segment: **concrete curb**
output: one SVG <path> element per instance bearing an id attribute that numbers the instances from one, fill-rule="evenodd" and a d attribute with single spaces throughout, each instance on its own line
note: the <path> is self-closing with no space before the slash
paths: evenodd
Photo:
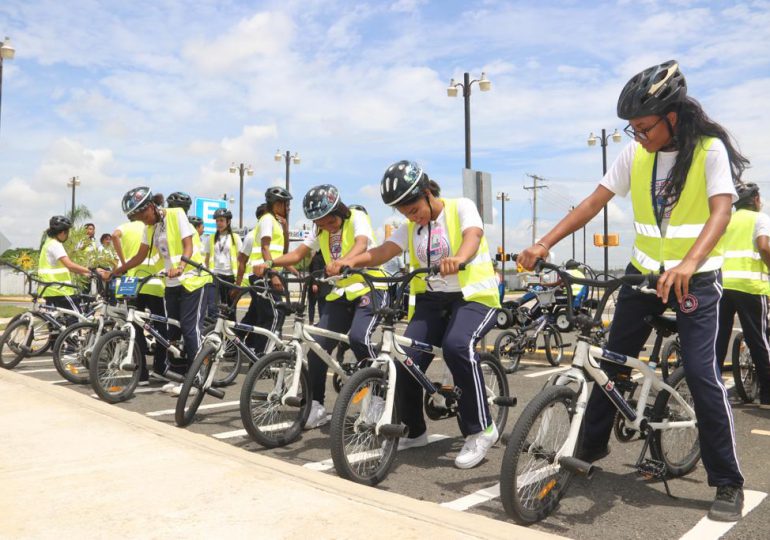
<path id="1" fill-rule="evenodd" d="M 204 435 L 173 427 L 73 391 L 13 372 L 0 369 L 0 395 L 22 395 L 25 403 L 52 401 L 51 414 L 64 415 L 77 426 L 87 427 L 89 422 L 97 428 L 108 420 L 110 429 L 120 433 L 119 445 L 122 452 L 131 452 L 132 440 L 137 449 L 144 448 L 145 452 L 134 452 L 137 461 L 131 466 L 142 472 L 148 434 L 154 435 L 151 453 L 164 448 L 174 453 L 183 453 L 187 462 L 206 466 L 207 462 L 238 469 L 240 475 L 255 476 L 254 481 L 276 486 L 291 487 L 301 500 L 320 496 L 333 504 L 334 515 L 326 514 L 322 531 L 307 527 L 308 533 L 321 537 L 340 537 L 350 533 L 335 529 L 335 522 L 349 526 L 357 521 L 356 509 L 370 508 L 368 519 L 373 510 L 377 522 L 364 523 L 366 538 L 391 537 L 395 529 L 415 536 L 439 532 L 449 533 L 449 537 L 543 539 L 560 537 L 478 515 L 453 511 L 433 503 L 416 500 L 397 494 L 348 482 L 332 475 L 316 472 L 269 457 L 246 451 Z M 254 533 L 263 520 L 279 511 L 279 501 L 275 501 L 275 510 L 269 505 L 249 507 L 253 514 Z M 23 410 L 20 403 L 4 416 L 0 415 L 0 429 L 7 433 L 14 431 L 13 413 Z M 162 477 L 155 485 L 148 477 L 147 493 L 162 500 L 164 494 Z M 85 471 L 82 476 L 68 476 L 69 481 L 92 482 L 94 491 L 100 488 L 99 480 Z M 8 516 L 14 516 L 16 498 L 9 495 L 0 496 Z M 70 439 L 78 428 L 52 425 L 45 434 L 54 438 L 56 429 L 67 429 Z M 0 484 L 6 485 L 6 476 L 14 472 L 0 468 Z M 72 532 L 63 527 L 50 535 L 71 536 Z M 248 506 L 249 500 L 237 501 L 238 494 L 232 493 L 234 505 Z M 116 515 L 124 516 L 126 510 L 118 505 L 114 508 Z M 36 499 L 36 507 L 45 507 L 49 501 Z M 303 517 L 304 507 L 297 506 L 297 518 Z M 110 515 L 99 515 L 99 521 L 110 522 Z M 216 531 L 199 530 L 201 534 L 216 534 Z M 160 531 L 147 531 L 147 536 L 156 536 Z M 34 469 L 46 464 L 42 458 Z M 83 501 L 72 500 L 73 505 L 79 506 Z M 56 492 L 56 485 L 51 485 L 49 492 Z M 54 476 L 61 475 L 61 471 L 51 471 Z M 117 463 L 117 467 L 124 467 L 126 463 Z M 16 505 L 25 504 L 21 499 Z"/>

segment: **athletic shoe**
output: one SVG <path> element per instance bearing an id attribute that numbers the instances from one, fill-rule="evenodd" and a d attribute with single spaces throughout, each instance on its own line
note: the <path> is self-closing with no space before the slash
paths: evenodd
<path id="1" fill-rule="evenodd" d="M 173 393 L 174 389 L 181 385 L 178 383 L 173 382 L 169 382 L 162 386 L 160 391 L 168 393 Z"/>
<path id="2" fill-rule="evenodd" d="M 466 437 L 465 443 L 455 460 L 455 466 L 461 469 L 468 469 L 476 466 L 482 461 L 491 447 L 497 442 L 499 435 L 497 427 L 493 424 L 483 431 Z"/>
<path id="3" fill-rule="evenodd" d="M 715 521 L 720 521 L 733 522 L 741 520 L 744 500 L 743 490 L 741 486 L 718 486 L 715 499 L 708 514 L 708 518 Z"/>
<path id="4" fill-rule="evenodd" d="M 403 437 L 399 439 L 398 450 L 403 450 L 412 448 L 423 447 L 427 445 L 429 441 L 428 440 L 427 432 L 423 432 L 423 434 L 413 438 L 409 438 Z"/>
<path id="5" fill-rule="evenodd" d="M 174 387 L 170 393 L 175 396 L 179 396 L 181 393 L 182 386 L 181 384 L 175 387 Z M 194 396 L 198 394 L 198 390 L 199 389 L 194 386 L 190 389 L 188 396 Z"/>
<path id="6" fill-rule="evenodd" d="M 304 426 L 306 430 L 317 428 L 329 422 L 329 419 L 325 407 L 317 401 L 313 399 L 309 416 Z"/>

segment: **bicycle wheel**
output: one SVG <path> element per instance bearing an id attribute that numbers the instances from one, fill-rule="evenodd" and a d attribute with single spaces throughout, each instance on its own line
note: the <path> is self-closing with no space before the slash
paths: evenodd
<path id="1" fill-rule="evenodd" d="M 515 327 L 510 329 L 502 331 L 496 338 L 494 345 L 493 353 L 499 360 L 504 369 L 505 373 L 509 374 L 513 373 L 518 369 L 523 351 L 522 341 L 523 335 L 520 329 Z"/>
<path id="2" fill-rule="evenodd" d="M 509 397 L 509 385 L 500 361 L 492 353 L 480 353 L 479 358 L 479 362 L 484 380 L 487 400 L 489 404 L 490 415 L 496 426 L 499 433 L 503 433 L 508 417 L 508 407 L 497 405 L 493 403 L 494 398 L 500 396 Z"/>
<path id="3" fill-rule="evenodd" d="M 240 413 L 243 424 L 251 438 L 266 448 L 273 448 L 286 445 L 298 439 L 310 412 L 311 403 L 308 376 L 305 368 L 301 366 L 298 393 L 301 405 L 297 407 L 283 404 L 282 399 L 290 388 L 295 373 L 296 365 L 295 355 L 287 351 L 277 351 L 264 356 L 250 368 L 243 386 L 240 397 Z"/>
<path id="4" fill-rule="evenodd" d="M 375 426 L 384 412 L 386 395 L 387 377 L 382 370 L 375 368 L 365 368 L 356 372 L 345 384 L 335 404 L 330 432 L 332 461 L 339 476 L 355 482 L 371 486 L 378 484 L 386 477 L 392 465 L 398 446 L 398 438 L 388 438 L 375 434 Z M 393 424 L 400 423 L 394 406 Z"/>
<path id="5" fill-rule="evenodd" d="M 693 470 L 700 459 L 700 451 L 697 425 L 696 427 L 669 429 L 657 431 L 651 445 L 651 450 L 653 458 L 664 462 L 668 469 L 669 474 L 674 477 L 684 476 Z M 680 404 L 666 391 L 662 391 L 658 394 L 653 407 L 652 418 L 658 421 L 685 421 L 692 418 Z M 667 383 L 676 390 L 690 407 L 694 407 L 691 393 L 685 379 L 684 368 L 680 367 L 672 373 Z"/>
<path id="6" fill-rule="evenodd" d="M 758 380 L 754 363 L 744 337 L 742 333 L 738 333 L 734 338 L 732 350 L 732 370 L 736 392 L 745 403 L 752 403 L 756 398 L 758 394 Z"/>
<path id="7" fill-rule="evenodd" d="M 565 347 L 561 333 L 555 326 L 548 324 L 543 331 L 544 349 L 547 361 L 553 366 L 559 366 L 564 356 Z"/>
<path id="8" fill-rule="evenodd" d="M 675 338 L 667 342 L 661 353 L 661 360 L 660 362 L 662 377 L 664 381 L 668 381 L 670 374 L 676 369 L 681 366 L 681 350 L 679 340 Z"/>
<path id="9" fill-rule="evenodd" d="M 52 352 L 54 366 L 62 377 L 73 384 L 87 384 L 89 380 L 88 366 L 95 342 L 95 332 L 98 328 L 98 323 L 84 322 L 74 324 L 61 332 L 54 345 Z"/>
<path id="10" fill-rule="evenodd" d="M 27 355 L 23 350 L 32 340 L 32 333 L 29 321 L 23 319 L 19 319 L 7 325 L 0 341 L 0 367 L 7 369 L 12 369 L 18 365 Z"/>
<path id="11" fill-rule="evenodd" d="M 51 323 L 40 315 L 34 312 L 30 314 L 33 316 L 32 333 L 32 338 L 30 342 L 27 346 L 29 350 L 27 356 L 32 357 L 39 356 L 45 353 L 51 348 L 58 336 L 58 329 Z"/>
<path id="12" fill-rule="evenodd" d="M 577 398 L 576 392 L 565 386 L 549 386 L 538 394 L 526 407 L 517 421 L 507 444 L 502 463 L 500 482 L 501 499 L 506 512 L 519 524 L 530 524 L 545 518 L 553 511 L 564 494 L 573 474 L 559 464 L 557 460 L 568 438 Z M 579 440 L 575 448 L 579 448 Z"/>
<path id="13" fill-rule="evenodd" d="M 242 361 L 242 354 L 233 342 L 225 337 L 224 342 L 225 351 L 219 360 L 219 363 L 212 386 L 217 387 L 227 386 L 233 383 L 240 372 Z"/>
<path id="14" fill-rule="evenodd" d="M 129 352 L 128 350 L 130 337 L 128 331 L 116 330 L 103 335 L 96 344 L 91 359 L 89 367 L 90 383 L 95 392 L 100 398 L 109 403 L 116 403 L 124 401 L 132 397 L 139 380 L 142 354 L 135 342 L 131 352 L 132 362 L 137 368 L 133 371 L 120 369 L 121 363 Z"/>
<path id="15" fill-rule="evenodd" d="M 195 358 L 185 377 L 175 408 L 175 421 L 178 427 L 188 426 L 192 422 L 205 394 L 203 387 L 208 377 L 218 352 L 218 347 L 211 343 L 204 343 Z"/>

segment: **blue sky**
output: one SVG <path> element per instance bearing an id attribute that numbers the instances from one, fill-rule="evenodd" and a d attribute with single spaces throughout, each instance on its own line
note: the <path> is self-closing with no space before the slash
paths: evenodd
<path id="1" fill-rule="evenodd" d="M 540 235 L 593 189 L 601 176 L 601 148 L 586 146 L 588 133 L 624 127 L 614 114 L 617 96 L 624 83 L 639 70 L 674 57 L 679 60 L 692 95 L 732 133 L 753 164 L 746 177 L 770 190 L 770 101 L 770 2 L 619 1 L 615 2 L 473 2 L 401 0 L 368 2 L 316 1 L 245 2 L 229 1 L 5 1 L 0 4 L 0 34 L 11 36 L 17 58 L 4 63 L 0 154 L 0 230 L 16 245 L 32 245 L 52 214 L 69 209 L 68 178 L 77 174 L 82 182 L 76 197 L 93 211 L 99 234 L 121 223 L 120 200 L 124 191 L 142 183 L 164 193 L 182 189 L 200 197 L 234 196 L 237 215 L 238 177 L 227 172 L 231 161 L 251 164 L 256 174 L 246 179 L 244 222 L 253 226 L 253 211 L 268 186 L 283 183 L 284 166 L 272 160 L 276 149 L 298 151 L 303 161 L 292 168 L 292 191 L 299 201 L 309 187 L 323 182 L 338 185 L 346 202 L 367 205 L 377 227 L 395 216 L 379 200 L 377 183 L 387 165 L 400 159 L 417 159 L 450 197 L 462 194 L 460 175 L 464 160 L 462 99 L 445 96 L 449 78 L 486 72 L 493 85 L 491 92 L 472 91 L 473 167 L 492 173 L 494 190 L 511 194 L 506 209 L 506 244 L 509 252 L 525 248 L 531 238 L 531 193 L 523 189 L 531 172 L 547 179 L 548 188 L 539 192 Z M 611 261 L 618 266 L 628 259 L 632 238 L 629 201 L 616 199 L 610 206 L 610 229 L 621 233 L 622 247 L 611 250 Z M 496 225 L 487 228 L 491 247 L 500 243 L 500 205 L 496 203 Z M 600 264 L 601 250 L 588 246 L 588 263 Z M 555 250 L 560 260 L 572 254 L 568 240 Z M 610 163 L 627 141 L 608 147 Z M 601 215 L 587 227 L 589 235 L 601 229 Z M 296 226 L 301 215 L 297 200 L 291 219 Z"/>

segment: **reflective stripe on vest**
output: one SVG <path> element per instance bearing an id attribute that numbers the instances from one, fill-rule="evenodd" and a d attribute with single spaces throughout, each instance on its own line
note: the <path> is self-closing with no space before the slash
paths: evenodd
<path id="1" fill-rule="evenodd" d="M 167 208 L 165 218 L 166 230 L 166 234 L 170 260 L 174 266 L 181 263 L 181 257 L 183 254 L 183 246 L 179 224 L 181 219 L 188 219 L 182 208 Z M 192 292 L 211 282 L 212 278 L 208 275 L 200 275 L 200 271 L 190 265 L 186 265 L 183 274 L 177 278 L 187 291 Z M 192 238 L 193 250 L 190 260 L 202 265 L 203 261 L 201 250 L 201 242 L 197 233 L 193 230 Z"/>
<path id="2" fill-rule="evenodd" d="M 46 282 L 54 282 L 73 283 L 72 276 L 69 271 L 59 259 L 55 264 L 51 265 L 48 260 L 47 251 L 50 244 L 55 243 L 61 243 L 55 238 L 47 237 L 40 251 L 37 274 L 41 281 Z M 54 286 L 48 286 L 41 294 L 42 297 L 52 297 L 73 295 L 77 292 L 74 287 Z"/>
<path id="3" fill-rule="evenodd" d="M 232 276 L 237 273 L 238 263 L 237 264 L 238 247 L 235 235 L 231 233 L 229 234 L 230 242 L 230 260 Z M 215 258 L 214 254 L 215 246 L 215 234 L 209 236 L 209 268 L 214 270 L 215 266 Z"/>
<path id="4" fill-rule="evenodd" d="M 637 144 L 631 170 L 631 194 L 634 213 L 636 237 L 632 253 L 632 263 L 642 273 L 660 272 L 661 267 L 667 270 L 679 264 L 691 249 L 710 216 L 710 212 L 706 187 L 705 165 L 708 150 L 715 139 L 703 137 L 696 146 L 684 187 L 672 211 L 667 229 L 663 238 L 659 229 L 652 204 L 651 189 L 652 176 L 655 160 L 655 153 L 649 153 L 641 145 Z M 720 269 L 722 265 L 722 241 L 720 240 L 708 256 L 697 269 L 696 273 Z"/>
<path id="5" fill-rule="evenodd" d="M 723 237 L 724 246 L 731 248 L 724 253 L 723 277 L 723 285 L 725 289 L 734 290 L 756 295 L 770 295 L 770 284 L 768 280 L 768 270 L 757 249 L 754 242 L 754 233 L 758 212 L 746 209 L 741 209 L 734 212 Z"/>
<path id="6" fill-rule="evenodd" d="M 117 228 L 121 231 L 121 245 L 123 252 L 124 260 L 128 261 L 137 253 L 140 247 L 145 226 L 141 221 L 134 221 L 122 225 Z M 158 272 L 164 269 L 163 261 L 161 259 L 155 246 L 151 249 L 144 261 L 138 266 L 127 271 L 125 275 L 129 276 L 144 277 Z M 138 292 L 141 294 L 145 294 L 159 297 L 163 297 L 165 292 L 165 284 L 161 278 L 152 278 L 146 282 Z"/>
<path id="7" fill-rule="evenodd" d="M 477 253 L 466 265 L 465 269 L 458 273 L 458 278 L 463 296 L 466 301 L 474 301 L 492 308 L 500 308 L 498 281 L 492 264 L 486 237 L 482 236 Z M 457 252 L 462 244 L 462 232 L 458 216 L 456 199 L 440 199 L 444 205 L 444 211 L 451 250 L 453 254 Z M 413 313 L 414 305 L 411 296 L 424 293 L 427 288 L 425 278 L 417 275 L 410 284 L 409 318 Z M 408 221 L 408 235 L 410 263 L 410 271 L 420 267 L 413 244 L 414 236 L 414 222 Z"/>

